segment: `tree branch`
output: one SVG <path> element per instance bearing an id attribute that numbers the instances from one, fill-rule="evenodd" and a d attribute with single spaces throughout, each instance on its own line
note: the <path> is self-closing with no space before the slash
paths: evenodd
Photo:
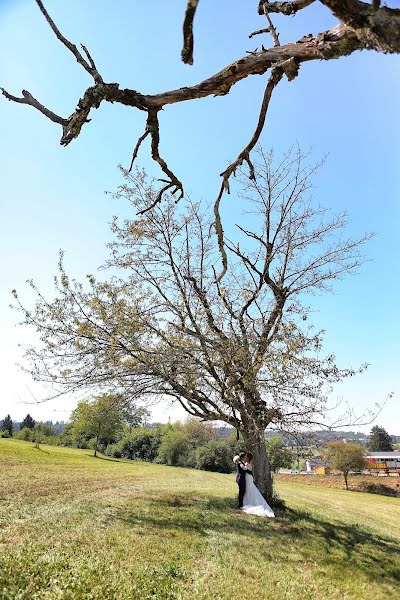
<path id="1" fill-rule="evenodd" d="M 148 111 L 147 125 L 147 129 L 151 136 L 151 152 L 153 160 L 158 163 L 163 171 L 169 178 L 169 180 L 159 179 L 167 185 L 162 187 L 152 205 L 144 209 L 137 214 L 141 215 L 155 207 L 159 203 L 160 203 L 165 192 L 172 188 L 171 193 L 173 195 L 180 191 L 179 198 L 175 201 L 177 202 L 183 198 L 184 194 L 182 183 L 181 183 L 170 169 L 164 159 L 159 155 L 159 144 L 160 140 L 159 131 L 158 110 L 152 109 Z"/>
<path id="2" fill-rule="evenodd" d="M 227 255 L 224 246 L 223 230 L 220 216 L 219 207 L 224 191 L 230 192 L 229 179 L 231 175 L 236 173 L 237 168 L 246 161 L 249 168 L 249 176 L 253 181 L 255 177 L 254 167 L 250 159 L 250 152 L 258 141 L 264 126 L 265 120 L 273 90 L 277 86 L 281 79 L 284 72 L 282 68 L 276 67 L 272 72 L 265 90 L 260 112 L 257 126 L 250 141 L 234 162 L 221 174 L 223 179 L 218 197 L 214 205 L 215 225 L 216 233 L 218 240 L 218 245 L 222 260 L 222 270 L 216 281 L 219 283 L 227 272 Z"/>
<path id="3" fill-rule="evenodd" d="M 150 134 L 150 130 L 146 127 L 145 132 L 140 136 L 134 149 L 132 157 L 130 166 L 127 172 L 131 172 L 133 165 L 138 153 L 141 144 L 147 136 L 148 135 Z"/>
<path id="4" fill-rule="evenodd" d="M 82 65 L 85 70 L 91 75 L 96 83 L 102 83 L 103 79 L 98 72 L 95 63 L 84 45 L 81 46 L 88 58 L 89 64 L 84 58 L 76 46 L 63 36 L 51 18 L 43 4 L 42 0 L 35 0 L 40 10 L 59 41 L 68 48 L 75 57 L 78 63 Z"/>
<path id="5" fill-rule="evenodd" d="M 153 95 L 145 95 L 133 89 L 120 89 L 118 83 L 99 83 L 87 89 L 79 101 L 76 109 L 68 119 L 68 124 L 63 132 L 61 140 L 61 145 L 67 145 L 80 134 L 82 126 L 86 123 L 91 109 L 100 107 L 101 101 L 116 102 L 142 110 L 147 111 L 153 108 L 158 110 L 166 105 L 206 97 L 210 95 L 226 95 L 232 86 L 241 80 L 251 75 L 263 74 L 272 67 L 292 59 L 292 64 L 299 64 L 307 61 L 336 58 L 343 56 L 363 47 L 352 28 L 343 25 L 338 26 L 314 37 L 307 37 L 297 42 L 261 51 L 251 55 L 243 57 L 229 65 L 225 69 L 196 85 L 177 89 Z M 8 99 L 16 101 L 14 96 L 9 95 Z"/>
<path id="6" fill-rule="evenodd" d="M 331 10 L 333 14 L 345 24 L 353 28 L 356 32 L 359 39 L 363 43 L 365 48 L 372 48 L 378 51 L 386 53 L 399 53 L 400 49 L 400 28 L 399 24 L 400 16 L 400 8 L 379 7 L 377 1 L 371 4 L 355 0 L 321 0 L 322 4 Z"/>
<path id="7" fill-rule="evenodd" d="M 280 46 L 279 36 L 273 23 L 269 15 L 266 4 L 264 4 L 263 7 L 263 11 L 266 18 L 269 26 L 268 29 L 270 33 L 273 40 L 274 44 L 275 47 Z"/>
<path id="8" fill-rule="evenodd" d="M 3 95 L 9 100 L 17 103 L 26 104 L 34 107 L 52 121 L 66 127 L 68 123 L 68 120 L 59 116 L 50 110 L 48 109 L 37 100 L 26 90 L 22 90 L 22 98 L 14 96 L 7 92 L 4 88 L 0 88 Z"/>
<path id="9" fill-rule="evenodd" d="M 255 178 L 254 168 L 250 158 L 250 153 L 258 141 L 263 129 L 271 97 L 273 91 L 280 81 L 284 73 L 283 68 L 277 67 L 272 72 L 265 90 L 257 125 L 252 137 L 249 142 L 236 159 L 227 169 L 220 174 L 223 178 L 223 189 L 230 193 L 229 183 L 229 179 L 231 175 L 236 173 L 237 168 L 242 165 L 245 160 L 248 165 L 250 174 L 249 175 L 250 179 L 254 180 Z"/>
<path id="10" fill-rule="evenodd" d="M 159 130 L 157 113 L 166 105 L 206 97 L 211 95 L 218 96 L 228 94 L 232 86 L 250 75 L 262 74 L 272 68 L 272 73 L 265 93 L 258 124 L 252 139 L 233 164 L 222 173 L 224 189 L 229 191 L 229 177 L 244 160 L 248 163 L 251 178 L 254 174 L 249 155 L 262 130 L 270 96 L 283 70 L 290 80 L 296 76 L 299 65 L 304 62 L 323 59 L 328 60 L 341 57 L 363 48 L 370 48 L 385 52 L 400 52 L 400 9 L 379 8 L 379 2 L 367 4 L 358 0 L 320 0 L 343 22 L 331 29 L 314 36 L 309 35 L 296 42 L 279 46 L 276 32 L 268 16 L 268 12 L 291 14 L 311 4 L 312 0 L 293 0 L 289 2 L 259 2 L 259 12 L 267 17 L 269 24 L 269 31 L 273 36 L 276 47 L 257 51 L 238 59 L 217 73 L 195 85 L 183 87 L 152 95 L 145 95 L 133 89 L 120 89 L 119 83 L 104 83 L 87 48 L 82 45 L 82 52 L 61 33 L 48 13 L 42 0 L 36 0 L 37 5 L 57 38 L 75 57 L 78 63 L 93 77 L 95 85 L 87 89 L 79 100 L 73 113 L 66 119 L 59 116 L 42 105 L 28 92 L 24 91 L 22 99 L 12 95 L 2 89 L 2 93 L 8 100 L 33 106 L 52 121 L 62 126 L 63 130 L 60 144 L 66 145 L 79 136 L 82 128 L 89 120 L 91 110 L 99 107 L 102 101 L 115 102 L 148 112 L 147 124 L 152 140 L 151 149 L 153 158 L 168 177 L 160 193 L 159 202 L 166 191 L 171 190 L 173 194 L 180 192 L 180 199 L 183 195 L 183 185 L 172 172 L 159 153 Z M 199 0 L 188 0 L 184 23 L 184 41 L 182 53 L 182 59 L 190 65 L 193 61 L 193 20 Z M 214 210 L 218 212 L 221 194 Z M 138 149 L 144 138 L 140 138 Z"/>
<path id="11" fill-rule="evenodd" d="M 258 8 L 258 14 L 263 15 L 265 10 L 271 13 L 280 13 L 286 15 L 292 15 L 313 3 L 316 0 L 297 0 L 277 2 L 271 2 L 260 0 Z"/>
<path id="12" fill-rule="evenodd" d="M 194 44 L 193 33 L 193 22 L 199 0 L 188 0 L 183 27 L 183 46 L 181 54 L 182 61 L 186 64 L 193 65 L 193 48 Z"/>

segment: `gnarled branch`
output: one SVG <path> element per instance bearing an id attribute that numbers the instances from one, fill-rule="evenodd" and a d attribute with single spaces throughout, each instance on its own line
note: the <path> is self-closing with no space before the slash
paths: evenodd
<path id="1" fill-rule="evenodd" d="M 285 1 L 271 2 L 260 0 L 258 8 L 259 15 L 263 15 L 265 10 L 272 13 L 280 13 L 288 16 L 292 15 L 313 3 L 316 0 L 299 0 Z"/>
<path id="2" fill-rule="evenodd" d="M 290 15 L 311 4 L 313 0 L 293 0 L 289 2 L 258 2 L 258 12 L 267 17 L 269 25 L 268 30 L 274 38 L 275 47 L 255 51 L 238 59 L 223 69 L 197 84 L 150 95 L 143 94 L 133 89 L 120 89 L 119 83 L 105 83 L 99 73 L 92 57 L 85 46 L 81 44 L 82 52 L 60 32 L 44 6 L 43 0 L 36 0 L 37 5 L 57 38 L 74 56 L 78 62 L 94 78 L 94 85 L 86 89 L 69 118 L 63 118 L 45 107 L 29 92 L 23 90 L 22 98 L 13 95 L 1 88 L 2 93 L 7 99 L 18 103 L 31 105 L 52 121 L 62 126 L 61 144 L 66 145 L 78 137 L 84 124 L 90 121 L 90 111 L 99 107 L 102 101 L 119 103 L 148 112 L 147 128 L 152 138 L 151 148 L 152 156 L 168 177 L 160 193 L 160 201 L 165 191 L 172 189 L 172 193 L 180 192 L 183 197 L 183 187 L 159 153 L 159 138 L 158 111 L 167 105 L 210 96 L 221 96 L 229 93 L 232 86 L 250 75 L 263 74 L 271 69 L 272 73 L 264 98 L 257 129 L 252 139 L 233 164 L 224 171 L 222 191 L 229 188 L 228 179 L 237 166 L 245 160 L 249 165 L 250 175 L 253 175 L 249 153 L 260 135 L 265 119 L 264 105 L 269 102 L 269 93 L 278 73 L 285 72 L 289 80 L 296 76 L 300 63 L 316 60 L 329 60 L 348 55 L 357 50 L 371 48 L 379 51 L 400 53 L 400 10 L 379 6 L 379 1 L 375 0 L 370 4 L 356 0 L 320 0 L 342 21 L 336 27 L 316 35 L 309 35 L 296 42 L 280 46 L 277 34 L 268 14 L 274 12 Z M 185 17 L 184 32 L 183 60 L 191 64 L 193 60 L 193 20 L 199 0 L 188 0 Z M 133 161 L 144 138 L 140 137 L 134 152 Z"/>
<path id="3" fill-rule="evenodd" d="M 193 48 L 194 44 L 193 31 L 193 22 L 199 0 L 188 0 L 183 27 L 183 46 L 181 54 L 182 61 L 187 64 L 193 65 Z"/>
<path id="4" fill-rule="evenodd" d="M 147 125 L 146 129 L 151 134 L 151 152 L 153 160 L 157 162 L 163 171 L 169 178 L 169 180 L 162 179 L 158 180 L 165 184 L 159 192 L 154 202 L 148 207 L 138 213 L 140 215 L 155 207 L 159 203 L 160 203 L 165 192 L 172 188 L 171 193 L 173 196 L 179 191 L 180 193 L 176 201 L 177 202 L 183 198 L 184 194 L 182 183 L 180 181 L 169 168 L 165 160 L 160 156 L 159 149 L 159 145 L 160 139 L 159 132 L 158 109 L 152 109 L 148 111 Z"/>

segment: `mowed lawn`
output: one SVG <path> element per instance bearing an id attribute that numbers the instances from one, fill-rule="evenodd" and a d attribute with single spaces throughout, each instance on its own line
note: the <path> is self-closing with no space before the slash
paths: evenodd
<path id="1" fill-rule="evenodd" d="M 278 514 L 274 521 L 241 514 L 235 507 L 236 485 L 232 476 L 137 462 L 128 462 L 92 457 L 90 451 L 44 446 L 38 450 L 30 443 L 0 438 L 0 598 L 10 600 L 64 599 L 79 600 L 175 599 L 258 600 L 356 599 L 369 600 L 399 598 L 400 580 L 400 499 L 282 482 L 278 486 L 279 493 L 287 502 L 288 510 Z"/>

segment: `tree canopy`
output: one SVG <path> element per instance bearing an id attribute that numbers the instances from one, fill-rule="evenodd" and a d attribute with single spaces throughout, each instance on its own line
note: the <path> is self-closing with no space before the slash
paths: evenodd
<path id="1" fill-rule="evenodd" d="M 35 421 L 31 416 L 29 413 L 28 413 L 21 423 L 20 425 L 20 429 L 27 428 L 33 430 L 36 422 Z"/>
<path id="2" fill-rule="evenodd" d="M 97 455 L 99 440 L 113 438 L 121 428 L 123 420 L 121 406 L 118 398 L 104 394 L 91 401 L 83 401 L 79 402 L 71 417 L 72 429 L 73 433 L 83 434 L 94 439 L 94 456 Z"/>
<path id="3" fill-rule="evenodd" d="M 391 437 L 386 430 L 382 427 L 375 425 L 371 430 L 368 445 L 369 450 L 373 452 L 386 451 L 393 451 L 393 446 Z"/>
<path id="4" fill-rule="evenodd" d="M 257 455 L 255 476 L 266 495 L 271 493 L 264 437 L 265 428 L 272 425 L 292 432 L 324 421 L 329 388 L 333 384 L 355 374 L 357 370 L 338 367 L 334 356 L 322 353 L 322 334 L 308 323 L 309 310 L 302 298 L 329 289 L 332 282 L 354 271 L 364 261 L 360 249 L 369 235 L 351 241 L 341 234 L 347 223 L 346 214 L 333 215 L 309 198 L 310 179 L 316 167 L 309 165 L 299 149 L 288 152 L 276 165 L 271 154 L 260 153 L 255 180 L 244 177 L 239 181 L 241 193 L 257 218 L 244 215 L 233 239 L 225 239 L 222 249 L 212 232 L 213 218 L 208 209 L 192 201 L 184 211 L 170 195 L 162 205 L 155 201 L 157 190 L 144 173 L 126 174 L 127 182 L 119 191 L 140 212 L 137 218 L 112 224 L 115 237 L 107 266 L 115 274 L 102 282 L 89 275 L 87 285 L 70 279 L 60 262 L 60 276 L 56 283 L 56 298 L 50 302 L 39 293 L 35 310 L 22 309 L 27 323 L 34 325 L 41 337 L 42 347 L 30 347 L 27 354 L 34 378 L 60 385 L 61 391 L 73 391 L 86 387 L 122 390 L 126 397 L 169 397 L 175 399 L 191 416 L 210 421 L 222 420 L 236 428 L 243 435 L 246 445 Z"/>
<path id="5" fill-rule="evenodd" d="M 329 463 L 331 467 L 342 472 L 344 477 L 346 489 L 348 490 L 348 475 L 351 470 L 359 471 L 364 469 L 367 465 L 365 457 L 365 448 L 358 444 L 340 441 L 333 441 L 327 443 L 325 448 L 322 453 L 325 460 Z"/>
<path id="6" fill-rule="evenodd" d="M 14 428 L 12 420 L 10 415 L 8 414 L 4 419 L 1 426 L 4 431 L 7 431 L 10 436 L 12 436 L 13 430 Z"/>

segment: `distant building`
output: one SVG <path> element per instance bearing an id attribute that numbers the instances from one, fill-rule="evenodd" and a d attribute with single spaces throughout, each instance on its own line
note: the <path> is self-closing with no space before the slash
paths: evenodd
<path id="1" fill-rule="evenodd" d="M 371 473 L 392 475 L 395 476 L 400 476 L 400 451 L 389 451 L 387 452 L 371 452 L 366 454 L 366 458 L 368 462 L 367 470 Z"/>
<path id="2" fill-rule="evenodd" d="M 330 475 L 330 473 L 331 471 L 329 466 L 325 466 L 319 465 L 320 466 L 315 466 L 314 471 L 316 475 Z"/>
<path id="3" fill-rule="evenodd" d="M 306 460 L 306 469 L 307 473 L 312 473 L 320 475 L 330 475 L 330 468 L 328 463 L 323 460 L 316 458 Z"/>

